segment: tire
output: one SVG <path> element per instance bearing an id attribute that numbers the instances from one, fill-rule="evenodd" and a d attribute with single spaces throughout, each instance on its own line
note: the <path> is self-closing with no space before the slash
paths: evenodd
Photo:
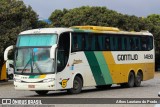
<path id="1" fill-rule="evenodd" d="M 134 86 L 136 87 L 140 87 L 142 79 L 143 79 L 142 73 L 140 72 L 138 72 L 136 78 L 135 76 L 135 81 Z"/>
<path id="2" fill-rule="evenodd" d="M 119 84 L 122 86 L 120 87 L 126 88 L 130 88 L 134 86 L 135 81 L 135 77 L 133 72 L 130 72 L 128 78 L 128 82 L 127 83 L 123 83 Z"/>
<path id="3" fill-rule="evenodd" d="M 108 89 L 113 85 L 111 84 L 107 84 L 109 85 L 104 85 L 96 86 L 97 89 Z"/>
<path id="4" fill-rule="evenodd" d="M 8 75 L 8 77 L 11 81 L 13 78 L 13 74 L 9 74 L 11 75 Z"/>
<path id="5" fill-rule="evenodd" d="M 127 87 L 130 88 L 134 86 L 135 77 L 133 72 L 130 72 L 128 79 Z"/>
<path id="6" fill-rule="evenodd" d="M 34 91 L 39 95 L 46 95 L 48 92 L 49 91 Z"/>
<path id="7" fill-rule="evenodd" d="M 73 88 L 72 88 L 68 90 L 67 91 L 72 94 L 77 94 L 81 92 L 83 84 L 82 86 L 82 79 L 80 77 L 76 76 L 73 82 Z"/>

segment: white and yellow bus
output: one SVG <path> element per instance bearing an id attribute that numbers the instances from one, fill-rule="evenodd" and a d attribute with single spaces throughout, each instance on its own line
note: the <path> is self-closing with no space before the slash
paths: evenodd
<path id="1" fill-rule="evenodd" d="M 98 88 L 104 88 L 111 87 L 112 84 L 119 84 L 124 87 L 131 87 L 135 86 L 137 87 L 141 85 L 141 81 L 152 79 L 154 76 L 154 59 L 155 57 L 154 50 L 155 52 L 153 35 L 148 32 L 130 32 L 122 31 L 117 28 L 110 27 L 92 26 L 75 26 L 68 28 L 51 28 L 35 29 L 22 32 L 19 34 L 15 48 L 15 57 L 14 61 L 15 63 L 14 82 L 14 86 L 16 90 L 31 90 L 35 92 L 40 95 L 44 95 L 48 93 L 48 91 L 65 90 L 71 93 L 80 93 L 83 87 L 90 86 L 94 86 Z M 7 61 L 7 55 L 8 51 L 14 47 L 12 46 L 6 49 L 4 57 Z"/>

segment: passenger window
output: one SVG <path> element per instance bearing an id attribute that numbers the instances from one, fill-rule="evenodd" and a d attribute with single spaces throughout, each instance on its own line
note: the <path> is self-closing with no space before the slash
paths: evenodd
<path id="1" fill-rule="evenodd" d="M 102 40 L 100 39 L 102 37 L 98 35 L 95 36 L 95 49 L 96 51 L 102 50 L 102 48 L 101 47 L 102 46 Z M 101 40 L 101 43 L 100 40 Z M 101 45 L 101 46 L 100 46 Z"/>
<path id="2" fill-rule="evenodd" d="M 132 37 L 130 37 L 130 48 L 131 50 L 135 50 L 135 46 L 134 41 Z"/>
<path id="3" fill-rule="evenodd" d="M 140 37 L 136 37 L 134 38 L 135 44 L 135 49 L 136 51 L 141 50 L 140 41 Z"/>
<path id="4" fill-rule="evenodd" d="M 96 46 L 92 44 L 95 42 L 93 41 L 95 41 L 93 37 L 89 34 L 87 35 L 85 35 L 86 46 L 85 49 L 87 51 L 94 50 L 92 49 Z"/>
<path id="5" fill-rule="evenodd" d="M 147 41 L 148 45 L 147 46 L 147 50 L 149 50 L 153 49 L 153 38 L 151 37 L 147 37 Z"/>
<path id="6" fill-rule="evenodd" d="M 147 44 L 146 37 L 143 37 L 142 36 L 141 41 L 142 50 L 146 51 L 147 49 Z"/>
<path id="7" fill-rule="evenodd" d="M 138 37 L 131 37 L 130 40 L 131 50 L 137 50 L 135 51 L 139 50 L 139 42 Z"/>
<path id="8" fill-rule="evenodd" d="M 105 37 L 105 43 L 104 41 L 105 50 L 110 50 L 110 38 L 109 37 Z"/>
<path id="9" fill-rule="evenodd" d="M 123 51 L 127 50 L 127 38 L 126 37 L 122 37 L 122 49 Z"/>
<path id="10" fill-rule="evenodd" d="M 85 37 L 82 39 L 83 43 L 82 44 L 84 48 L 82 48 L 82 51 L 84 49 L 84 51 L 99 51 L 100 49 L 100 44 L 102 47 L 102 44 L 100 43 L 102 43 L 100 38 L 98 37 L 100 36 L 92 33 L 88 34 L 86 34 L 82 37 Z"/>
<path id="11" fill-rule="evenodd" d="M 74 51 L 78 50 L 78 47 L 77 36 L 73 36 L 72 41 L 72 51 Z"/>
<path id="12" fill-rule="evenodd" d="M 116 50 L 121 51 L 122 49 L 122 38 L 121 37 L 117 37 L 118 41 L 117 40 L 118 44 L 118 49 Z"/>
<path id="13" fill-rule="evenodd" d="M 96 36 L 92 34 L 91 36 L 92 38 L 90 44 L 91 42 L 91 50 L 95 51 L 96 49 L 96 44 L 97 46 L 96 42 L 96 38 L 95 40 Z"/>
<path id="14" fill-rule="evenodd" d="M 113 52 L 115 49 L 115 39 L 112 35 L 112 37 L 110 37 L 110 41 L 111 49 Z"/>
<path id="15" fill-rule="evenodd" d="M 76 33 L 72 35 L 72 51 L 75 51 L 73 52 L 82 50 L 82 45 L 83 47 L 82 43 L 84 43 L 82 41 L 83 37 L 82 39 L 82 34 L 76 34 Z"/>
<path id="16" fill-rule="evenodd" d="M 104 50 L 104 46 L 103 43 L 104 45 L 103 36 L 96 36 L 98 37 L 97 41 L 98 40 L 99 49 L 102 50 Z"/>

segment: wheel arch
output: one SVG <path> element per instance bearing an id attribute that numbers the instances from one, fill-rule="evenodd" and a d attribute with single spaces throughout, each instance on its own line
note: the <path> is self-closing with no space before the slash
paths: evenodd
<path id="1" fill-rule="evenodd" d="M 78 73 L 78 74 L 75 75 L 75 78 L 77 76 L 81 78 L 82 82 L 82 87 L 83 85 L 83 76 L 82 75 Z"/>
<path id="2" fill-rule="evenodd" d="M 125 87 L 130 88 L 134 86 L 135 74 L 135 71 L 133 70 L 129 70 L 128 75 L 127 77 L 126 75 L 126 80 L 128 80 L 124 83 L 119 84 L 123 87 Z M 134 77 L 132 77 L 133 75 Z M 132 76 L 131 75 L 132 73 Z"/>
<path id="3" fill-rule="evenodd" d="M 72 94 L 77 94 L 81 92 L 83 87 L 83 78 L 81 74 L 78 73 L 74 75 L 72 79 L 73 83 L 72 81 L 72 88 L 67 90 L 67 92 L 68 92 Z M 75 81 L 75 82 L 74 83 L 74 81 Z"/>
<path id="4" fill-rule="evenodd" d="M 136 74 L 134 70 L 130 70 L 129 74 L 128 72 L 128 77 L 131 71 L 134 75 L 135 77 L 136 75 Z"/>
<path id="5" fill-rule="evenodd" d="M 84 80 L 82 74 L 78 73 L 75 73 L 72 79 L 72 85 L 73 87 L 73 82 L 76 76 L 80 77 L 82 81 L 82 87 L 84 83 Z"/>

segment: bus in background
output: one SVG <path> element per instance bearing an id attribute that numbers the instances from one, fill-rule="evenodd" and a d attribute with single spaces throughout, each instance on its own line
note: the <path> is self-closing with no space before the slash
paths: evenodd
<path id="1" fill-rule="evenodd" d="M 154 76 L 154 59 L 155 57 L 154 50 L 155 52 L 153 35 L 148 32 L 130 32 L 122 31 L 117 28 L 110 27 L 94 26 L 75 26 L 68 28 L 50 28 L 36 29 L 25 31 L 19 34 L 17 41 L 14 61 L 15 65 L 14 78 L 14 86 L 16 90 L 30 90 L 35 91 L 38 95 L 44 95 L 53 90 L 66 90 L 71 93 L 80 93 L 83 87 L 88 86 L 94 86 L 98 88 L 106 88 L 111 87 L 112 84 L 119 84 L 123 87 L 138 87 L 141 85 L 141 81 L 152 79 Z M 7 52 L 5 52 L 4 59 L 7 60 Z"/>
<path id="2" fill-rule="evenodd" d="M 10 80 L 14 79 L 13 78 L 14 71 L 14 67 L 13 60 L 7 60 L 6 62 L 6 66 L 7 78 Z"/>

